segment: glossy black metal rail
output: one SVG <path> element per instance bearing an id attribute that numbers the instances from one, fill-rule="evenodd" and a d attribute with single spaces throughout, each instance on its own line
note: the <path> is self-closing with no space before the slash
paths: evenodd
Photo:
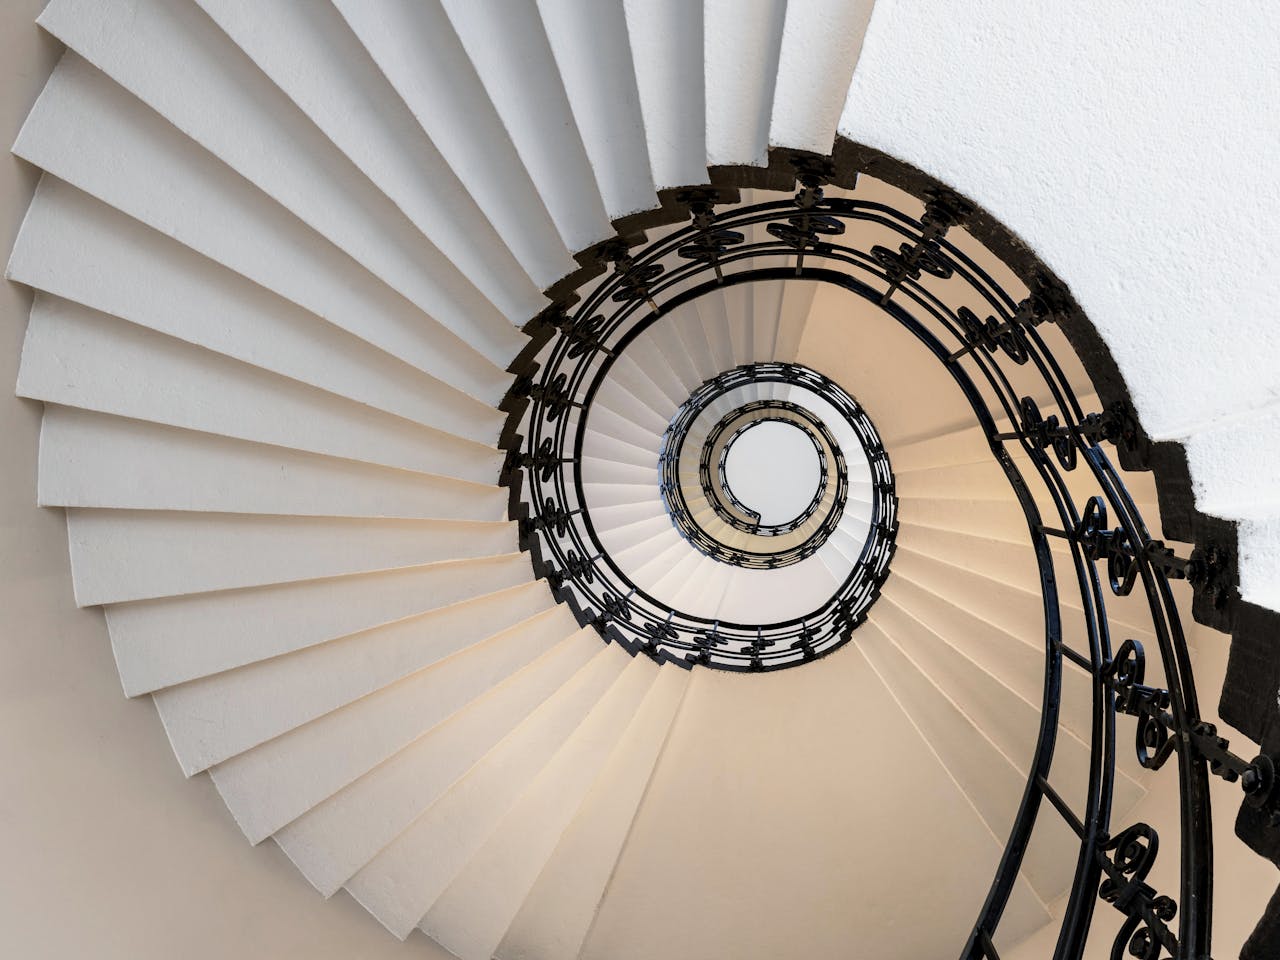
<path id="1" fill-rule="evenodd" d="M 688 226 L 646 246 L 620 239 L 600 251 L 608 273 L 575 303 L 566 299 L 539 320 L 556 334 L 541 357 L 539 375 L 518 385 L 516 401 L 529 401 L 525 440 L 509 461 L 508 480 L 523 486 L 531 511 L 522 531 L 539 567 L 579 617 L 629 648 L 687 664 L 714 662 L 729 669 L 765 669 L 808 660 L 848 639 L 887 576 L 897 504 L 891 495 L 878 522 L 884 533 L 820 616 L 764 629 L 760 625 L 697 623 L 641 594 L 611 562 L 594 535 L 576 467 L 588 410 L 605 372 L 640 332 L 671 309 L 727 285 L 798 277 L 833 284 L 880 307 L 927 347 L 963 392 L 1026 518 L 1043 604 L 1044 679 L 1039 732 L 1021 801 L 993 882 L 961 957 L 998 958 L 1002 919 L 1041 818 L 1058 817 L 1079 840 L 1075 874 L 1053 953 L 1055 960 L 1082 957 L 1099 901 L 1120 912 L 1110 955 L 1207 960 L 1211 941 L 1212 841 L 1208 783 L 1212 775 L 1240 783 L 1247 801 L 1274 826 L 1280 825 L 1280 798 L 1274 762 L 1266 755 L 1245 761 L 1202 718 L 1171 580 L 1188 579 L 1203 593 L 1227 581 L 1224 557 L 1207 545 L 1182 558 L 1151 534 L 1105 447 L 1131 452 L 1141 430 L 1124 404 L 1086 412 L 1050 346 L 1052 326 L 1066 308 L 1068 297 L 1045 275 L 1033 273 L 1017 297 L 1001 287 L 975 258 L 973 238 L 960 236 L 973 208 L 943 188 L 922 195 L 923 212 L 914 217 L 885 204 L 824 194 L 829 167 L 814 159 L 797 166 L 798 191 L 792 199 L 716 208 L 734 197 L 711 190 L 686 191 L 676 199 L 689 218 Z M 1113 824 L 1118 718 L 1135 720 L 1135 752 L 1141 766 L 1156 772 L 1175 754 L 1180 812 L 1178 889 L 1159 891 L 1147 883 L 1161 840 L 1148 823 Z M 1091 691 L 1088 784 L 1082 795 L 1061 792 L 1054 761 L 1065 670 L 1081 672 Z M 1147 646 L 1139 636 L 1114 637 L 1110 605 L 1132 594 L 1147 618 L 1142 631 L 1157 657 L 1161 683 L 1147 685 Z"/>

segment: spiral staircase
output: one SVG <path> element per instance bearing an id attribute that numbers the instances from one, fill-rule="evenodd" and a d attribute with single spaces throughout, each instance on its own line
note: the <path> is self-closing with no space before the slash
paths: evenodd
<path id="1" fill-rule="evenodd" d="M 66 509 L 76 603 L 103 607 L 125 694 L 152 697 L 184 774 L 208 773 L 250 843 L 272 839 L 323 896 L 345 889 L 397 938 L 419 931 L 462 959 L 827 956 L 1095 956 L 1207 957 L 1208 776 L 1268 832 L 1279 817 L 1271 762 L 1240 737 L 1218 740 L 1190 670 L 1222 659 L 1239 604 L 1229 525 L 1187 525 L 1190 483 L 1144 435 L 1107 355 L 1064 287 L 989 216 L 920 172 L 835 135 L 871 6 L 833 2 L 598 2 L 52 0 L 39 23 L 68 47 L 12 149 L 44 172 L 7 268 L 10 279 L 35 289 L 17 393 L 45 404 L 39 455 L 39 503 Z M 1143 813 L 1155 789 L 1181 796 L 1161 874 Z M 762 475 L 805 494 L 771 526 L 757 509 Z M 778 480 L 809 448 L 783 445 L 788 430 L 812 442 L 816 479 Z"/>

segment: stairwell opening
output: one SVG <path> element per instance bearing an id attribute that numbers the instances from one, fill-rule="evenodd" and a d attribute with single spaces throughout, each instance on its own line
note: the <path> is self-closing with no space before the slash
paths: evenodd
<path id="1" fill-rule="evenodd" d="M 816 440 L 804 429 L 789 422 L 774 420 L 759 420 L 743 428 L 730 439 L 725 449 L 722 470 L 724 488 L 731 498 L 757 516 L 759 524 L 766 527 L 782 527 L 801 517 L 820 497 L 824 487 L 821 465 L 821 451 Z"/>
<path id="2" fill-rule="evenodd" d="M 987 212 L 918 171 L 859 145 L 839 141 L 830 158 L 776 150 L 767 168 L 717 168 L 710 187 L 666 191 L 661 210 L 619 225 L 619 237 L 579 255 L 584 268 L 551 291 L 555 304 L 526 327 L 534 340 L 512 369 L 519 377 L 507 400 L 505 481 L 535 568 L 582 622 L 633 653 L 676 665 L 757 672 L 809 664 L 855 637 L 891 572 L 899 514 L 894 478 L 875 432 L 861 438 L 883 497 L 866 545 L 853 567 L 867 575 L 816 615 L 769 623 L 736 621 L 731 614 L 689 617 L 675 604 L 660 601 L 619 567 L 594 522 L 583 465 L 593 459 L 588 427 L 604 371 L 628 364 L 661 395 L 667 377 L 697 340 L 717 362 L 709 382 L 733 369 L 753 370 L 740 386 L 759 385 L 761 365 L 798 359 L 777 349 L 787 336 L 774 328 L 771 349 L 759 352 L 759 324 L 735 341 L 732 320 L 725 320 L 729 347 L 717 352 L 715 324 L 703 312 L 701 337 L 663 342 L 653 331 L 671 313 L 707 298 L 724 297 L 723 317 L 731 317 L 734 291 L 799 280 L 835 285 L 889 315 L 923 344 L 960 389 L 972 411 L 971 429 L 1007 482 L 1007 499 L 1021 514 L 1031 572 L 1044 608 L 1039 623 L 1044 664 L 1039 729 L 1026 784 L 997 872 L 962 955 L 995 958 L 1005 915 L 1039 822 L 1058 817 L 1079 837 L 1078 866 L 1059 929 L 1060 956 L 1079 956 L 1089 935 L 1097 891 L 1121 912 L 1113 930 L 1117 950 L 1206 953 L 1210 926 L 1204 907 L 1212 854 L 1206 815 L 1209 775 L 1247 779 L 1246 808 L 1275 811 L 1275 777 L 1267 757 L 1219 759 L 1213 728 L 1201 723 L 1172 582 L 1189 581 L 1193 616 L 1214 627 L 1228 627 L 1238 606 L 1231 526 L 1194 513 L 1182 451 L 1148 441 L 1106 347 L 1059 280 Z M 1154 891 L 1135 899 L 1124 891 L 1147 875 L 1156 856 L 1155 830 L 1137 823 L 1111 842 L 1116 756 L 1112 733 L 1124 713 L 1138 719 L 1140 767 L 1161 767 L 1179 735 L 1198 745 L 1177 755 L 1183 853 L 1177 900 Z M 1054 759 L 1064 677 L 1090 677 L 1096 723 L 1089 746 L 1090 784 L 1084 796 L 1066 797 L 1055 788 Z M 669 505 L 682 471 L 661 471 L 669 446 L 655 446 L 657 473 L 637 482 Z M 1121 644 L 1111 608 L 1149 617 L 1150 655 L 1136 639 Z M 1140 505 L 1125 484 L 1155 469 L 1151 498 Z M 1151 694 L 1144 684 L 1146 656 L 1157 657 L 1166 686 Z M 669 583 L 692 565 L 683 560 L 659 572 Z M 1171 543 L 1154 538 L 1148 525 L 1162 526 Z M 659 419 L 668 415 L 663 401 L 649 404 Z M 677 400 L 666 433 L 679 424 Z M 681 510 L 667 510 L 677 528 Z"/>

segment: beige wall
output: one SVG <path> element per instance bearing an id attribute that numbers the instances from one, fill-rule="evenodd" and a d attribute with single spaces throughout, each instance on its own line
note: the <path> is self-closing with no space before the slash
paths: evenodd
<path id="1" fill-rule="evenodd" d="M 96 958 L 324 958 L 443 957 L 420 933 L 401 945 L 344 893 L 325 904 L 271 842 L 249 848 L 206 777 L 183 779 L 149 699 L 128 701 L 120 690 L 101 612 L 73 608 L 63 512 L 35 508 L 35 470 L 40 404 L 0 398 L 0 731 L 0 956 L 8 958 Z M 0 132 L 6 148 L 0 163 L 0 248 L 6 257 L 35 183 L 36 171 L 6 152 L 61 50 L 32 24 L 44 0 L 3 0 L 0 5 Z M 0 284 L 0 383 L 11 397 L 30 298 L 29 290 L 7 282 Z"/>

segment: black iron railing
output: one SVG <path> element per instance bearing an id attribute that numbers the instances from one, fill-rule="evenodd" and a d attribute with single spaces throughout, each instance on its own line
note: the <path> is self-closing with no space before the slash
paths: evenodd
<path id="1" fill-rule="evenodd" d="M 812 157 L 797 166 L 797 193 L 789 198 L 741 206 L 731 188 L 682 191 L 668 207 L 688 217 L 687 225 L 649 244 L 619 239 L 596 251 L 605 273 L 539 317 L 532 330 L 552 337 L 508 405 L 526 417 L 507 472 L 529 506 L 522 533 L 538 567 L 583 623 L 594 624 L 606 638 L 663 660 L 759 671 L 806 662 L 849 639 L 879 592 L 892 559 L 897 502 L 879 438 L 863 437 L 870 459 L 885 462 L 883 496 L 862 556 L 829 604 L 803 620 L 768 625 L 710 622 L 671 609 L 635 587 L 599 545 L 584 498 L 579 467 L 587 411 L 610 365 L 647 326 L 681 305 L 731 285 L 797 278 L 832 284 L 881 308 L 930 351 L 966 397 L 1025 518 L 1043 601 L 1044 678 L 1039 733 L 1022 796 L 997 872 L 961 957 L 996 959 L 1001 921 L 1038 825 L 1058 817 L 1079 841 L 1076 865 L 1053 956 L 1065 960 L 1082 956 L 1099 902 L 1122 914 L 1111 956 L 1209 958 L 1213 864 L 1209 777 L 1238 780 L 1248 800 L 1274 824 L 1280 823 L 1280 795 L 1271 758 L 1238 758 L 1202 717 L 1171 580 L 1189 579 L 1202 593 L 1230 580 L 1228 556 L 1205 543 L 1184 559 L 1151 535 L 1106 447 L 1131 454 L 1142 433 L 1125 403 L 1087 411 L 1070 384 L 1045 332 L 1071 307 L 1069 298 L 1047 274 L 1031 271 L 1017 296 L 1002 287 L 953 235 L 975 214 L 970 204 L 937 185 L 920 193 L 924 209 L 914 217 L 885 203 L 826 195 L 830 166 Z M 1161 840 L 1148 823 L 1113 823 L 1118 741 L 1132 717 L 1137 761 L 1156 772 L 1174 755 L 1180 810 L 1178 888 L 1160 891 L 1147 883 Z M 1092 690 L 1089 774 L 1084 789 L 1063 790 L 1055 760 L 1064 671 L 1079 671 Z M 1144 637 L 1119 635 L 1110 606 L 1129 595 L 1140 597 Z M 1148 655 L 1164 680 L 1148 686 Z M 1064 626 L 1064 593 L 1075 612 Z"/>

